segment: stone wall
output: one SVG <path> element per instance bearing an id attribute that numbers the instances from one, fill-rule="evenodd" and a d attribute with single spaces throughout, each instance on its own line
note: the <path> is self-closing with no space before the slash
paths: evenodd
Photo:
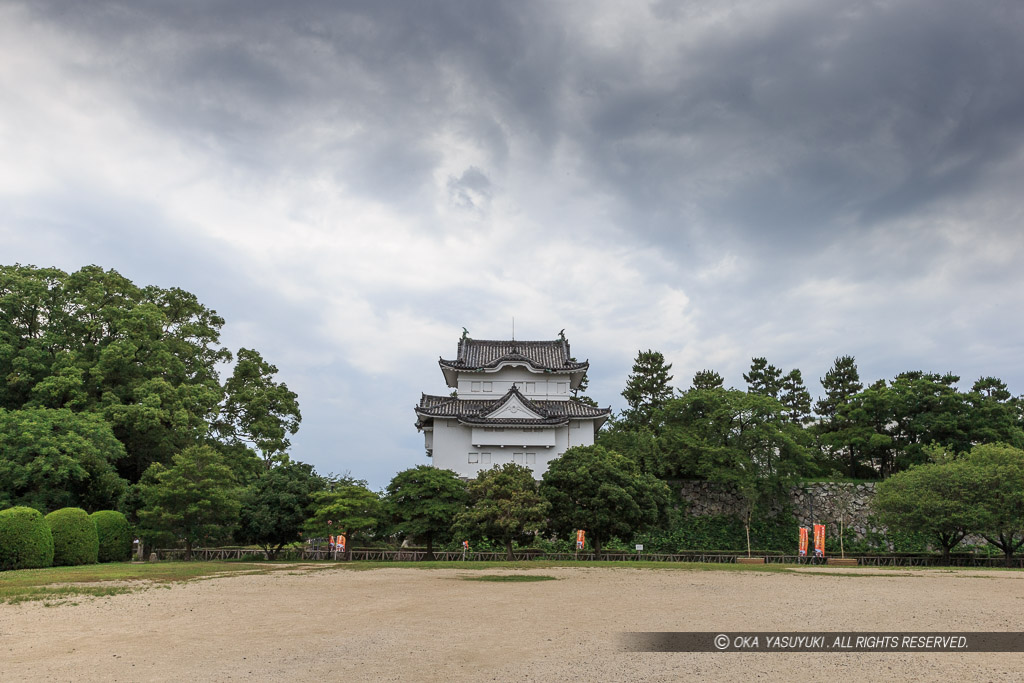
<path id="1" fill-rule="evenodd" d="M 815 482 L 796 487 L 790 490 L 789 501 L 791 510 L 801 525 L 808 526 L 816 522 L 838 527 L 841 516 L 845 511 L 844 526 L 850 528 L 856 538 L 862 538 L 870 531 L 880 531 L 880 529 L 869 524 L 870 502 L 874 494 L 875 483 L 862 483 Z M 683 499 L 689 503 L 688 513 L 694 516 L 722 515 L 739 516 L 742 507 L 740 499 L 732 490 L 704 481 L 686 481 L 671 482 L 673 486 L 679 490 Z M 781 506 L 775 513 L 782 513 Z"/>

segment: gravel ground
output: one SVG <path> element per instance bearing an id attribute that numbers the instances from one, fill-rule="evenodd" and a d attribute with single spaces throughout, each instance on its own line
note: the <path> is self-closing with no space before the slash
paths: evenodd
<path id="1" fill-rule="evenodd" d="M 709 571 L 566 568 L 513 571 L 382 569 L 364 571 L 285 569 L 268 574 L 226 577 L 47 607 L 40 603 L 0 605 L 0 681 L 364 680 L 383 681 L 455 680 L 593 681 L 598 680 L 829 680 L 1024 680 L 1024 653 L 632 653 L 620 647 L 623 631 L 1024 631 L 1024 573 L 997 571 L 894 571 L 831 569 L 801 572 Z M 498 573 L 533 573 L 558 577 L 557 581 L 518 583 L 467 582 L 464 577 Z"/>

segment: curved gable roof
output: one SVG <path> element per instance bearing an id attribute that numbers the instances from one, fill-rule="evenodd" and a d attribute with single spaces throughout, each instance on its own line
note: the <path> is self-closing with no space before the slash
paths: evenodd
<path id="1" fill-rule="evenodd" d="M 480 425 L 513 425 L 532 426 L 547 425 L 551 426 L 565 424 L 570 419 L 597 419 L 597 427 L 611 416 L 611 408 L 596 408 L 574 400 L 561 401 L 529 400 L 514 387 L 499 400 L 485 400 L 463 399 L 446 396 L 422 395 L 420 403 L 415 409 L 418 419 L 417 427 L 421 427 L 433 418 L 454 418 L 465 424 Z M 491 418 L 486 416 L 499 412 L 501 406 L 506 405 L 513 397 L 517 398 L 523 405 L 537 414 L 541 418 Z"/>
<path id="2" fill-rule="evenodd" d="M 578 362 L 571 360 L 569 343 L 565 340 L 541 341 L 514 341 L 480 340 L 466 338 L 459 341 L 457 358 L 453 360 L 440 359 L 442 367 L 464 370 L 476 370 L 493 369 L 504 363 L 524 363 L 537 370 L 555 372 L 569 372 L 588 369 L 589 362 Z"/>

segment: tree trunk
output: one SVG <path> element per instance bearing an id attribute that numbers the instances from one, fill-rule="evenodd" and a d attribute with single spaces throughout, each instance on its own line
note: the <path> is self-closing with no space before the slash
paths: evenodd
<path id="1" fill-rule="evenodd" d="M 845 516 L 840 516 L 840 536 L 841 554 L 841 558 L 845 558 L 844 543 L 843 538 L 844 526 L 844 522 Z"/>
<path id="2" fill-rule="evenodd" d="M 425 561 L 433 561 L 435 558 L 433 551 L 433 533 L 428 533 L 426 537 L 427 546 L 425 558 L 424 557 Z"/>
<path id="3" fill-rule="evenodd" d="M 752 557 L 750 538 L 750 526 L 751 512 L 748 510 L 745 520 L 746 544 L 747 546 L 748 558 Z"/>
<path id="4" fill-rule="evenodd" d="M 511 538 L 507 538 L 506 543 L 507 557 L 508 561 L 513 561 L 513 554 L 512 543 L 513 543 Z"/>
<path id="5" fill-rule="evenodd" d="M 190 539 L 186 538 L 185 543 L 185 561 L 191 561 L 192 557 L 192 543 Z"/>
<path id="6" fill-rule="evenodd" d="M 595 559 L 601 559 L 602 545 L 601 540 L 596 536 L 592 535 L 592 543 L 595 553 Z"/>

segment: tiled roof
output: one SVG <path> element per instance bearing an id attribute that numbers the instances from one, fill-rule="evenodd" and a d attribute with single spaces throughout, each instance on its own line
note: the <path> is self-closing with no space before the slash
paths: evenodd
<path id="1" fill-rule="evenodd" d="M 525 399 L 514 387 L 502 400 L 485 400 L 463 399 L 447 396 L 423 395 L 415 411 L 420 418 L 454 418 L 466 423 L 475 424 L 521 424 L 530 425 L 553 424 L 563 424 L 570 419 L 607 419 L 611 413 L 611 408 L 596 408 L 573 400 L 551 401 Z M 532 419 L 490 419 L 483 416 L 495 412 L 514 392 L 525 405 L 542 416 L 542 420 Z"/>
<path id="2" fill-rule="evenodd" d="M 590 363 L 570 361 L 571 355 L 568 341 L 561 339 L 550 341 L 513 341 L 479 340 L 464 338 L 459 341 L 457 358 L 453 360 L 440 360 L 440 366 L 460 370 L 471 370 L 493 368 L 504 362 L 520 361 L 528 364 L 535 369 L 562 372 L 587 369 Z"/>

